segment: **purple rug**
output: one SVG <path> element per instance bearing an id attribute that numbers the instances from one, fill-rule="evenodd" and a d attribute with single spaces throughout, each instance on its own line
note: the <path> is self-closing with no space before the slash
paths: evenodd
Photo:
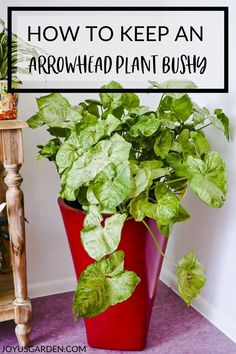
<path id="1" fill-rule="evenodd" d="M 181 299 L 170 289 L 159 281 L 159 287 L 151 321 L 147 346 L 144 351 L 135 353 L 181 354 L 236 354 L 236 345 L 212 325 L 198 313 L 191 308 L 187 308 Z M 83 321 L 75 322 L 71 313 L 71 306 L 73 295 L 74 294 L 70 292 L 36 299 L 33 299 L 33 310 L 34 318 L 32 322 L 33 331 L 31 337 L 31 345 L 35 347 L 43 345 L 47 346 L 64 346 L 64 352 L 68 352 L 66 348 L 68 345 L 70 352 L 74 345 L 83 348 L 86 344 L 86 338 Z M 13 346 L 18 344 L 14 333 L 14 325 L 13 321 L 0 323 L 0 352 L 2 352 L 3 346 Z M 132 353 L 124 351 L 111 351 L 94 349 L 87 346 L 86 353 L 99 353 L 103 354 L 114 353 Z M 53 347 L 48 347 L 49 351 Z"/>

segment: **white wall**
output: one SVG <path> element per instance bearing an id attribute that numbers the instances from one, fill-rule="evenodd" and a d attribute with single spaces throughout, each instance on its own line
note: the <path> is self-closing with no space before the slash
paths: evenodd
<path id="1" fill-rule="evenodd" d="M 236 210 L 235 204 L 236 192 L 236 161 L 235 156 L 236 144 L 235 140 L 236 114 L 236 72 L 234 63 L 236 62 L 236 50 L 234 44 L 236 41 L 236 22 L 233 20 L 236 16 L 236 1 L 187 1 L 181 1 L 181 5 L 188 5 L 193 2 L 197 5 L 226 6 L 230 6 L 230 90 L 228 94 L 200 94 L 195 96 L 197 100 L 208 107 L 222 107 L 228 114 L 231 119 L 231 141 L 228 145 L 219 133 L 209 127 L 209 136 L 213 148 L 221 152 L 226 161 L 228 174 L 228 194 L 226 203 L 222 209 L 212 209 L 201 203 L 189 193 L 185 201 L 185 205 L 192 215 L 191 220 L 186 223 L 178 224 L 175 228 L 168 246 L 168 255 L 177 260 L 183 256 L 188 249 L 194 249 L 205 266 L 207 270 L 207 282 L 200 297 L 194 301 L 194 307 L 197 309 L 227 335 L 236 341 L 236 308 L 235 304 L 236 294 L 236 279 L 235 274 L 236 260 L 235 256 L 236 244 L 235 230 L 236 226 L 236 220 L 235 216 Z M 176 290 L 176 283 L 175 270 L 165 261 L 161 278 L 165 282 Z M 167 0 L 162 3 L 169 6 L 176 4 L 176 1 Z"/>
<path id="2" fill-rule="evenodd" d="M 213 108 L 220 107 L 224 109 L 231 118 L 232 134 L 232 140 L 228 145 L 222 135 L 214 129 L 208 128 L 209 136 L 213 148 L 220 151 L 227 162 L 229 189 L 227 201 L 222 209 L 217 210 L 209 208 L 201 203 L 189 193 L 185 201 L 185 205 L 192 215 L 191 221 L 176 226 L 169 242 L 168 249 L 168 255 L 175 260 L 179 259 L 190 249 L 196 250 L 198 256 L 207 268 L 207 283 L 201 295 L 194 303 L 195 308 L 211 321 L 227 335 L 236 341 L 236 308 L 235 304 L 236 294 L 236 279 L 235 275 L 236 261 L 235 253 L 236 249 L 236 214 L 235 200 L 236 192 L 236 160 L 234 155 L 236 147 L 235 137 L 236 115 L 236 72 L 235 68 L 236 58 L 236 50 L 234 46 L 236 42 L 236 23 L 231 19 L 236 18 L 236 0 L 217 0 L 179 1 L 173 0 L 144 2 L 140 1 L 129 1 L 130 6 L 140 5 L 153 6 L 189 5 L 230 6 L 231 27 L 230 32 L 231 49 L 230 90 L 229 94 L 196 94 L 192 97 L 200 104 Z M 35 145 L 47 141 L 48 135 L 43 129 L 34 131 L 26 130 L 24 134 L 25 156 L 25 163 L 23 168 L 26 216 L 30 223 L 27 227 L 27 244 L 29 288 L 31 297 L 73 289 L 75 282 L 73 268 L 63 227 L 56 202 L 59 186 L 54 166 L 47 161 L 35 162 L 36 149 Z M 35 112 L 36 108 L 34 97 L 40 95 L 22 94 L 20 99 L 19 114 L 19 119 L 26 119 Z M 161 279 L 169 285 L 176 289 L 176 280 L 175 271 L 166 260 L 164 264 Z M 22 6 L 33 5 L 32 1 L 24 0 L 17 1 L 3 0 L 0 4 L 0 17 L 5 18 L 6 7 L 15 5 Z M 85 2 L 56 0 L 52 1 L 41 0 L 40 5 L 84 5 Z M 142 103 L 155 108 L 159 97 L 157 94 L 142 94 Z M 67 96 L 74 104 L 85 98 L 85 94 L 68 94 Z M 119 1 L 119 6 L 128 5 L 126 1 Z M 98 5 L 98 3 L 85 1 L 87 5 Z M 110 2 L 100 2 L 101 5 L 110 5 Z M 95 94 L 86 95 L 94 98 Z"/>

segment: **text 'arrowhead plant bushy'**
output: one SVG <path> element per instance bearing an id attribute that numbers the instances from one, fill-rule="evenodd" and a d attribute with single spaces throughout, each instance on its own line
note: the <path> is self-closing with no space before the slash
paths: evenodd
<path id="1" fill-rule="evenodd" d="M 161 233 L 168 237 L 175 223 L 187 220 L 191 216 L 180 203 L 188 188 L 202 201 L 211 207 L 218 208 L 222 206 L 226 196 L 227 186 L 225 164 L 219 153 L 212 149 L 202 129 L 211 124 L 222 131 L 229 140 L 229 122 L 227 116 L 218 108 L 212 115 L 206 107 L 201 108 L 185 93 L 169 93 L 163 94 L 156 111 L 140 104 L 139 97 L 134 93 L 100 93 L 100 100 L 88 99 L 73 107 L 61 94 L 54 93 L 37 99 L 38 113 L 28 120 L 30 127 L 35 128 L 47 124 L 49 133 L 54 137 L 45 145 L 40 147 L 38 159 L 45 158 L 55 162 L 61 181 L 61 189 L 60 196 L 68 202 L 77 202 L 87 213 L 81 235 L 81 241 L 87 253 L 95 261 L 84 270 L 79 279 L 74 301 L 73 310 L 77 317 L 93 317 L 110 307 L 129 298 L 140 281 L 139 276 L 130 270 L 124 270 L 124 253 L 117 250 L 121 237 L 122 230 L 125 220 L 132 218 L 148 227 L 144 217 L 154 218 Z M 179 293 L 186 303 L 190 304 L 193 298 L 198 295 L 205 282 L 205 271 L 192 250 L 176 264 L 178 275 Z M 104 88 L 122 88 L 118 83 L 112 82 Z M 168 82 L 163 87 L 176 87 L 176 83 Z M 194 83 L 188 82 L 186 87 L 195 87 Z M 111 214 L 103 220 L 103 213 Z M 161 87 L 152 81 L 152 86 Z"/>

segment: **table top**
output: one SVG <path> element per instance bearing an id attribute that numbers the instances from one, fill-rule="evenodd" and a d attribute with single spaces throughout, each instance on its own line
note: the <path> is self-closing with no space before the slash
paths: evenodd
<path id="1" fill-rule="evenodd" d="M 16 129 L 20 129 L 28 127 L 28 123 L 27 125 L 26 121 L 16 120 L 0 120 L 0 130 L 5 130 Z"/>

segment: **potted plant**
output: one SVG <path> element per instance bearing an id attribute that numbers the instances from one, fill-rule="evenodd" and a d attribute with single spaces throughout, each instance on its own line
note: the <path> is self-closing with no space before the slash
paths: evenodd
<path id="1" fill-rule="evenodd" d="M 221 109 L 216 109 L 213 115 L 206 108 L 201 108 L 186 94 L 163 93 L 156 111 L 141 105 L 139 98 L 135 93 L 100 93 L 100 100 L 88 99 L 73 107 L 59 92 L 37 98 L 38 112 L 28 120 L 29 127 L 34 128 L 47 124 L 49 133 L 54 137 L 45 145 L 40 147 L 38 159 L 47 158 L 55 163 L 61 182 L 59 204 L 64 222 L 78 279 L 78 283 L 74 298 L 73 311 L 77 319 L 85 318 L 88 342 L 92 347 L 126 350 L 139 350 L 145 347 L 148 326 L 162 262 L 168 238 L 175 223 L 189 219 L 190 215 L 180 202 L 189 188 L 202 201 L 211 207 L 220 208 L 225 200 L 227 186 L 225 164 L 219 153 L 212 150 L 203 131 L 210 123 L 223 131 L 227 139 L 229 139 L 228 119 Z M 179 292 L 184 301 L 189 305 L 194 297 L 198 295 L 205 282 L 205 270 L 192 250 L 175 265 L 177 269 Z M 104 88 L 122 88 L 118 83 L 112 82 Z M 168 82 L 162 86 L 169 87 L 179 85 L 175 82 Z M 190 82 L 185 85 L 195 86 Z"/>
<path id="2" fill-rule="evenodd" d="M 7 92 L 8 63 L 8 44 L 7 40 L 8 36 L 8 32 L 3 21 L 0 18 L 0 120 L 11 119 L 17 119 L 17 112 L 18 94 L 16 93 L 12 94 Z M 12 86 L 16 87 L 20 84 L 20 80 L 17 77 L 16 73 L 22 73 L 26 74 L 29 73 L 26 63 L 33 56 L 38 56 L 37 52 L 35 48 L 27 44 L 17 36 L 14 34 L 12 34 L 12 52 L 11 56 L 12 60 Z"/>

